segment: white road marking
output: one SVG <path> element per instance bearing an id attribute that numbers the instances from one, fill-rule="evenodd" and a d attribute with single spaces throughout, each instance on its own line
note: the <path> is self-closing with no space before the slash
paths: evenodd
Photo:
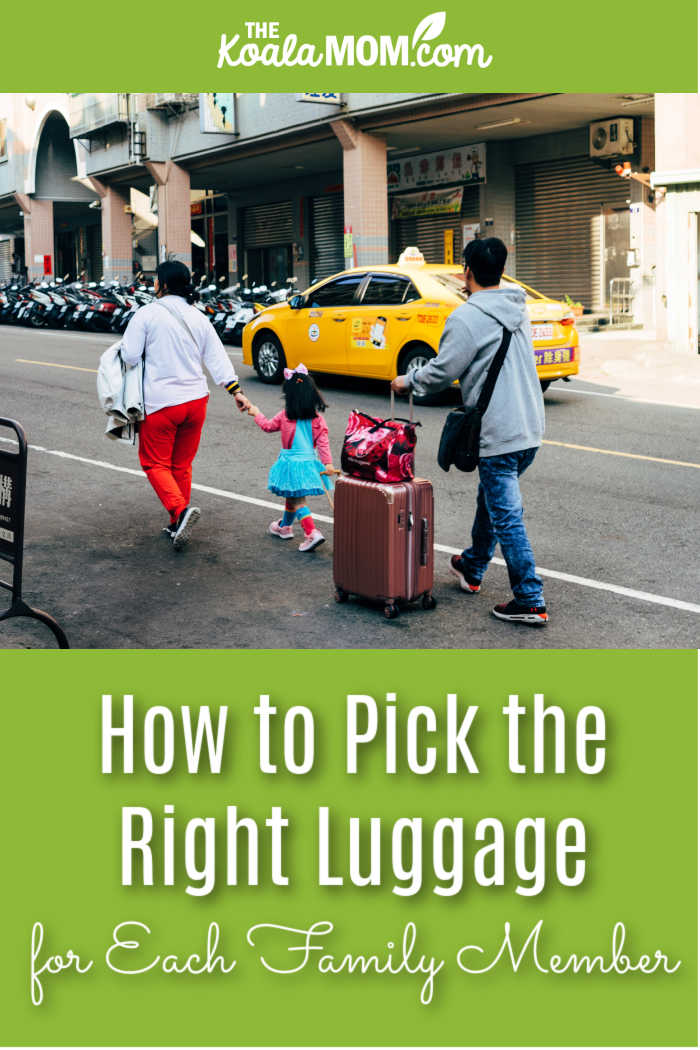
<path id="1" fill-rule="evenodd" d="M 567 394 L 577 394 L 614 399 L 627 403 L 646 405 L 651 405 L 674 408 L 700 410 L 700 405 L 696 404 L 692 404 L 660 401 L 649 399 L 630 397 L 622 394 L 608 393 L 589 390 L 584 390 L 577 387 L 565 386 L 558 386 L 555 391 L 550 388 L 545 394 L 545 399 L 550 394 L 566 393 Z"/>
<path id="2" fill-rule="evenodd" d="M 121 340 L 121 334 L 110 332 L 103 333 L 99 332 L 83 332 L 75 330 L 51 329 L 41 329 L 41 337 L 48 336 L 62 338 L 82 338 L 87 343 L 89 339 L 96 339 L 101 341 L 108 338 L 110 343 Z M 15 336 L 19 336 L 24 335 L 35 338 L 39 334 L 36 329 L 23 328 L 14 326 L 2 326 L 0 329 L 0 335 L 6 331 Z"/>
<path id="3" fill-rule="evenodd" d="M 694 613 L 700 615 L 700 605 L 689 602 L 616 585 L 611 583 L 591 579 L 538 566 L 536 570 L 541 576 L 593 589 L 605 591 L 637 600 Z M 29 445 L 30 450 L 85 464 L 134 476 L 146 481 L 145 476 L 141 470 L 117 465 L 35 445 Z M 282 505 L 272 501 L 249 496 L 210 486 L 193 483 L 192 490 L 280 512 L 284 509 Z M 451 554 L 460 554 L 463 549 L 435 543 L 434 550 L 439 553 Z M 333 518 L 325 515 L 314 513 L 314 519 L 333 525 Z M 0 442 L 17 445 L 15 439 L 0 437 Z M 502 566 L 506 564 L 503 559 L 494 557 L 492 562 Z"/>

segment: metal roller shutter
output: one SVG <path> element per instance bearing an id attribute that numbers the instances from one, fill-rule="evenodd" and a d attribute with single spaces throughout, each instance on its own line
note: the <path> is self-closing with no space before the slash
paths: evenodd
<path id="1" fill-rule="evenodd" d="M 601 308 L 601 216 L 603 207 L 624 208 L 629 197 L 629 187 L 619 176 L 599 166 L 586 156 L 521 165 L 516 168 L 516 201 L 517 277 L 546 295 L 561 299 L 566 294 L 593 310 Z"/>
<path id="2" fill-rule="evenodd" d="M 479 186 L 464 187 L 461 215 L 457 216 L 453 214 L 438 215 L 392 220 L 392 261 L 396 261 L 403 250 L 408 246 L 417 246 L 429 263 L 442 263 L 444 259 L 444 230 L 454 228 L 454 259 L 459 262 L 462 249 L 462 222 L 479 222 L 480 212 Z"/>
<path id="3" fill-rule="evenodd" d="M 244 209 L 243 222 L 245 248 L 265 247 L 293 243 L 293 214 L 291 201 L 283 201 L 275 203 L 253 206 Z"/>
<path id="4" fill-rule="evenodd" d="M 344 220 L 344 201 L 343 194 L 339 193 L 312 198 L 313 248 L 311 267 L 311 275 L 314 282 L 342 271 L 345 267 L 343 238 Z"/>
<path id="5" fill-rule="evenodd" d="M 6 280 L 10 278 L 11 274 L 11 257 L 12 253 L 11 248 L 11 239 L 0 240 L 0 280 Z"/>

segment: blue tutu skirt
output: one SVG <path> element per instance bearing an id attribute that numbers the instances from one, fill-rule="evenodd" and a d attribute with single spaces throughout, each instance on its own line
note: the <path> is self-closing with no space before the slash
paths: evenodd
<path id="1" fill-rule="evenodd" d="M 282 450 L 278 458 L 269 471 L 268 489 L 278 495 L 290 498 L 324 494 L 325 489 L 319 472 L 325 468 L 316 454 L 290 448 Z"/>

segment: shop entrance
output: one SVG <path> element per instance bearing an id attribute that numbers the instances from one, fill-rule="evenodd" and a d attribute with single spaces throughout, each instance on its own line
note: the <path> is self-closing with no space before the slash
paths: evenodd
<path id="1" fill-rule="evenodd" d="M 603 260 L 603 285 L 602 294 L 604 304 L 610 306 L 611 282 L 615 279 L 618 286 L 621 280 L 629 279 L 628 253 L 630 246 L 630 214 L 629 207 L 603 208 L 602 216 L 603 228 L 602 234 Z"/>
<path id="2" fill-rule="evenodd" d="M 292 272 L 292 245 L 277 245 L 261 248 L 254 248 L 246 250 L 246 267 L 245 271 L 248 275 L 247 282 L 249 286 L 264 284 L 270 287 L 274 284 L 278 287 L 284 287 L 288 278 Z"/>

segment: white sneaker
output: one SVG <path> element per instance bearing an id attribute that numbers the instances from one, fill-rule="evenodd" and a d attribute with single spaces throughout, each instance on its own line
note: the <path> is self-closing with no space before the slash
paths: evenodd
<path id="1" fill-rule="evenodd" d="M 302 542 L 298 549 L 302 552 L 310 552 L 325 542 L 325 538 L 321 532 L 317 529 L 314 529 L 310 535 Z"/>
<path id="2" fill-rule="evenodd" d="M 191 530 L 201 516 L 201 512 L 198 507 L 190 506 L 182 511 L 176 523 L 176 527 L 172 533 L 172 545 L 175 550 L 180 550 L 186 545 L 190 538 Z"/>

